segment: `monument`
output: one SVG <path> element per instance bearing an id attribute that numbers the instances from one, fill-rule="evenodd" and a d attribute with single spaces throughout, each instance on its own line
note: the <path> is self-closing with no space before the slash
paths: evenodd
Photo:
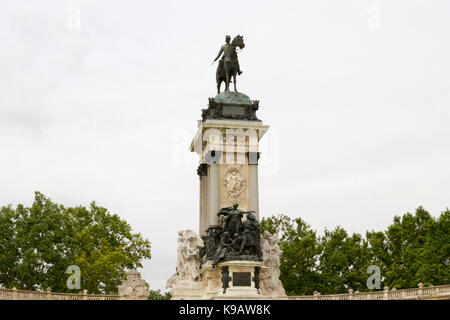
<path id="1" fill-rule="evenodd" d="M 118 285 L 118 294 L 121 300 L 148 300 L 149 289 L 138 271 L 134 269 L 131 270 L 127 271 L 125 281 L 124 279 L 119 287 Z"/>
<path id="2" fill-rule="evenodd" d="M 238 35 L 231 40 L 231 36 L 226 36 L 226 42 L 221 48 L 215 60 L 221 57 L 216 71 L 217 95 L 209 100 L 208 107 L 202 110 L 197 132 L 189 149 L 199 155 L 199 165 L 197 171 L 199 178 L 200 208 L 199 231 L 198 235 L 192 230 L 180 231 L 179 238 L 177 272 L 168 280 L 167 287 L 171 290 L 173 299 L 255 299 L 282 298 L 286 295 L 279 279 L 279 257 L 281 253 L 278 246 L 278 240 L 268 233 L 261 237 L 259 219 L 258 162 L 260 158 L 259 143 L 269 127 L 257 118 L 256 112 L 259 108 L 259 101 L 251 99 L 246 95 L 237 91 L 237 75 L 242 74 L 236 50 L 245 48 L 243 36 Z M 220 93 L 221 82 L 225 82 L 225 91 Z M 230 91 L 230 82 L 234 84 L 234 91 Z"/>

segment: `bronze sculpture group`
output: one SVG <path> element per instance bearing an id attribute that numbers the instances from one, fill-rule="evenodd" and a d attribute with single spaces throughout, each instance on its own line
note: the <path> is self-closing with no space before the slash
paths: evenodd
<path id="1" fill-rule="evenodd" d="M 234 204 L 232 207 L 224 208 L 219 211 L 217 215 L 222 218 L 220 226 L 212 227 L 207 230 L 207 234 L 203 238 L 206 247 L 202 250 L 200 254 L 204 260 L 212 260 L 212 266 L 214 267 L 220 262 L 224 260 L 252 260 L 261 261 L 260 234 L 260 225 L 252 211 L 242 211 L 238 209 L 238 204 Z M 246 220 L 242 221 L 245 213 Z"/>

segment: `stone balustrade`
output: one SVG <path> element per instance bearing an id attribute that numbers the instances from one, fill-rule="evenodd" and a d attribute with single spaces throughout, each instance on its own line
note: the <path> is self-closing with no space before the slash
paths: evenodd
<path id="1" fill-rule="evenodd" d="M 381 291 L 359 293 L 350 289 L 348 294 L 322 295 L 316 292 L 314 295 L 306 296 L 288 296 L 287 300 L 414 300 L 437 299 L 445 299 L 450 300 L 450 285 L 445 285 L 441 286 L 432 286 L 428 287 L 420 286 L 416 288 L 398 290 L 394 289 L 390 290 L 386 287 Z M 88 294 L 86 290 L 79 294 L 63 293 L 54 293 L 47 289 L 47 291 L 30 291 L 0 288 L 0 300 L 122 300 L 137 299 L 133 296 L 109 295 L 102 295 Z"/>
<path id="2" fill-rule="evenodd" d="M 390 290 L 386 287 L 381 291 L 359 293 L 358 291 L 354 292 L 351 288 L 348 294 L 320 295 L 317 291 L 314 295 L 304 296 L 289 296 L 288 300 L 413 300 L 436 299 L 446 299 L 450 300 L 450 285 L 424 287 L 421 283 L 418 288 L 404 289 L 398 290 L 394 289 Z"/>
<path id="3" fill-rule="evenodd" d="M 0 288 L 0 300 L 119 300 L 120 296 L 116 295 L 102 295 L 88 294 L 86 290 L 81 293 L 77 294 L 67 293 L 55 293 L 50 291 L 48 288 L 47 291 L 34 291 L 18 290 L 15 288 L 10 289 Z"/>
<path id="4" fill-rule="evenodd" d="M 46 291 L 34 291 L 18 290 L 15 288 L 10 289 L 0 288 L 0 300 L 144 300 L 148 299 L 149 292 L 144 280 L 141 277 L 140 273 L 135 270 L 128 270 L 126 278 L 118 288 L 119 294 L 117 295 L 104 295 L 88 294 L 87 289 L 77 294 L 67 293 L 53 293 L 49 287 Z"/>

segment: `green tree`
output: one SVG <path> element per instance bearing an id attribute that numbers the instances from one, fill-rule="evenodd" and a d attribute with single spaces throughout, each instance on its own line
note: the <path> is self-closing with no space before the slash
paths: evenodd
<path id="1" fill-rule="evenodd" d="M 280 261 L 281 280 L 288 295 L 299 295 L 312 294 L 314 290 L 324 294 L 348 293 L 348 289 L 363 291 L 369 291 L 366 282 L 370 274 L 366 274 L 368 266 L 375 265 L 380 267 L 381 275 L 381 289 L 385 286 L 401 289 L 416 287 L 422 282 L 425 286 L 450 284 L 450 210 L 445 210 L 437 219 L 431 216 L 423 207 L 418 207 L 414 214 L 407 213 L 402 216 L 395 216 L 391 225 L 384 231 L 367 231 L 364 239 L 360 234 L 355 233 L 350 236 L 343 228 L 338 227 L 333 230 L 326 230 L 320 238 L 301 218 L 292 219 L 284 215 L 273 216 L 261 220 L 261 231 L 267 230 L 271 233 L 280 233 L 280 248 L 283 252 Z"/>
<path id="2" fill-rule="evenodd" d="M 280 237 L 280 248 L 282 252 L 280 259 L 280 278 L 288 295 L 301 295 L 312 294 L 316 287 L 319 277 L 317 270 L 318 257 L 321 249 L 316 236 L 316 232 L 311 229 L 301 218 L 292 219 L 284 215 L 279 215 L 275 217 L 263 218 L 261 222 L 261 232 L 268 231 L 271 233 L 279 233 Z"/>
<path id="3" fill-rule="evenodd" d="M 373 245 L 374 249 L 378 250 L 379 260 L 383 262 L 383 272 L 382 273 L 384 285 L 393 288 L 406 288 L 417 287 L 418 283 L 438 285 L 450 283 L 450 271 L 448 265 L 448 260 L 450 256 L 450 214 L 448 209 L 442 213 L 438 219 L 433 218 L 422 206 L 416 209 L 415 214 L 407 213 L 401 217 L 396 216 L 392 225 L 390 225 L 385 233 L 385 241 L 382 247 Z"/>
<path id="4" fill-rule="evenodd" d="M 171 296 L 169 292 L 162 293 L 161 290 L 157 289 L 159 290 L 151 290 L 149 291 L 148 300 L 170 300 L 171 298 Z"/>
<path id="5" fill-rule="evenodd" d="M 77 265 L 81 270 L 81 290 L 86 289 L 91 293 L 117 293 L 117 287 L 125 277 L 125 269 L 142 267 L 141 259 L 151 259 L 150 242 L 137 233 L 132 233 L 131 226 L 117 215 L 109 213 L 107 209 L 97 206 L 94 201 L 89 208 L 82 207 L 66 208 L 53 202 L 37 191 L 33 205 L 28 209 L 19 204 L 15 211 L 10 207 L 3 207 L 0 212 L 0 248 L 5 250 L 0 250 L 0 283 L 7 287 L 15 287 L 29 290 L 51 288 L 56 292 L 78 292 L 79 289 L 68 290 L 66 282 L 70 275 L 64 273 L 69 265 Z"/>
<path id="6" fill-rule="evenodd" d="M 17 215 L 15 210 L 9 206 L 0 208 L 0 284 L 10 283 L 13 287 L 18 285 L 17 278 L 17 257 L 19 253 L 19 249 L 17 245 L 17 231 L 16 229 Z"/>
<path id="7" fill-rule="evenodd" d="M 360 235 L 355 233 L 350 237 L 342 227 L 338 227 L 332 231 L 326 230 L 324 234 L 321 238 L 321 253 L 319 259 L 319 273 L 322 281 L 318 282 L 317 290 L 323 294 L 347 293 L 349 288 L 361 291 L 366 289 L 366 283 L 367 277 L 366 272 L 368 264 L 368 244 Z"/>

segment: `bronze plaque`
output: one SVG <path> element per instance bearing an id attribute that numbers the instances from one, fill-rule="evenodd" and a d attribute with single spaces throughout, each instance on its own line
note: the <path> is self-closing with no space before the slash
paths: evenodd
<path id="1" fill-rule="evenodd" d="M 245 116 L 246 112 L 246 107 L 242 106 L 223 106 L 223 115 L 226 116 Z"/>
<path id="2" fill-rule="evenodd" d="M 249 272 L 233 272 L 232 279 L 233 286 L 251 286 L 251 273 Z"/>

